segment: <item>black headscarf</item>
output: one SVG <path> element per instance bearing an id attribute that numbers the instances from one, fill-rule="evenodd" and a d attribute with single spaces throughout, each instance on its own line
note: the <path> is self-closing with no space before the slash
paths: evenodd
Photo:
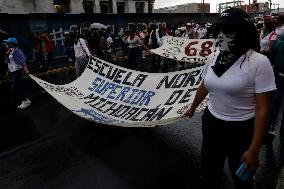
<path id="1" fill-rule="evenodd" d="M 245 46 L 246 32 L 241 30 L 247 30 L 249 23 L 249 16 L 244 10 L 237 8 L 232 8 L 222 12 L 214 28 L 215 29 L 216 47 L 220 52 L 217 57 L 215 63 L 212 67 L 213 70 L 218 77 L 221 77 L 240 57 L 250 48 Z"/>

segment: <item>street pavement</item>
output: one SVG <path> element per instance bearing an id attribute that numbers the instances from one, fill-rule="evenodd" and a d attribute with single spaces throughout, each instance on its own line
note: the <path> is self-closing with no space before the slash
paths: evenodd
<path id="1" fill-rule="evenodd" d="M 1 129 L 5 144 L 4 148 L 8 146 L 13 146 L 13 148 L 3 150 L 0 156 L 0 189 L 21 188 L 34 189 L 43 188 L 100 188 L 105 189 L 114 188 L 118 189 L 137 188 L 196 188 L 198 183 L 200 144 L 201 146 L 200 113 L 190 120 L 176 124 L 157 128 L 124 128 L 101 125 L 84 120 L 70 112 L 45 93 L 32 101 L 32 105 L 29 109 L 22 111 L 11 108 L 5 115 L 4 119 L 9 122 Z M 19 119 L 11 119 L 14 115 Z"/>
<path id="2" fill-rule="evenodd" d="M 32 106 L 25 110 L 18 110 L 9 95 L 8 84 L 4 82 L 0 85 L 1 95 L 0 104 L 2 108 L 0 134 L 0 189 L 7 189 L 113 189 L 127 189 L 186 188 L 194 189 L 198 187 L 200 164 L 200 153 L 202 137 L 201 128 L 201 113 L 197 113 L 193 118 L 170 125 L 153 128 L 123 128 L 98 124 L 83 119 L 73 114 L 37 86 L 32 80 L 26 79 L 25 81 L 28 85 L 31 92 L 32 99 Z M 279 156 L 279 141 L 276 136 L 273 145 L 264 145 L 261 154 L 261 166 L 256 173 L 256 184 L 258 189 L 275 188 L 277 180 Z M 62 69 L 61 72 L 50 72 L 41 78 L 57 84 L 69 83 L 74 77 L 74 69 Z M 222 189 L 233 189 L 232 181 L 226 163 L 222 180 Z M 5 91 L 6 95 L 1 92 Z"/>

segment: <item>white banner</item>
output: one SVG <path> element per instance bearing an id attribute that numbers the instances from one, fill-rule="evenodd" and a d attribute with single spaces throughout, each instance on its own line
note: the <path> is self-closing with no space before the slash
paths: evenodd
<path id="1" fill-rule="evenodd" d="M 31 75 L 34 80 L 59 102 L 74 113 L 82 117 L 95 122 L 112 125 L 127 127 L 151 127 L 161 125 L 166 125 L 175 122 L 184 118 L 183 112 L 192 102 L 199 84 L 202 81 L 201 74 L 203 70 L 203 66 L 182 71 L 167 73 L 148 73 L 131 70 L 111 64 L 97 58 L 93 58 L 88 65 L 81 77 L 70 83 L 65 85 L 54 85 L 35 77 Z M 205 103 L 200 106 L 200 110 L 204 108 Z"/>
<path id="2" fill-rule="evenodd" d="M 212 39 L 190 39 L 167 36 L 165 38 L 162 46 L 156 49 L 152 49 L 151 52 L 161 56 L 179 61 L 191 63 L 204 63 L 204 62 L 209 55 L 214 52 L 214 40 Z"/>

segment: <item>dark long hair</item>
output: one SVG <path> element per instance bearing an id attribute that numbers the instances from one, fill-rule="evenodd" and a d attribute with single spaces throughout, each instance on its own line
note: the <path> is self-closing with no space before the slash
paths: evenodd
<path id="1" fill-rule="evenodd" d="M 260 45 L 259 34 L 256 27 L 253 22 L 248 19 L 235 19 L 233 18 L 225 21 L 219 18 L 218 22 L 217 22 L 213 28 L 214 32 L 213 33 L 216 39 L 221 30 L 225 33 L 231 33 L 235 32 L 236 34 L 234 42 L 236 44 L 232 47 L 231 51 L 235 54 L 237 54 L 241 55 L 245 54 L 244 58 L 240 65 L 240 68 L 246 57 L 246 52 L 250 49 L 255 50 L 253 51 L 259 52 L 260 50 Z M 235 11 L 244 12 L 241 14 L 246 14 L 248 18 L 248 16 L 246 12 L 242 10 L 237 10 L 237 8 L 232 8 L 231 10 Z"/>
<path id="2" fill-rule="evenodd" d="M 246 22 L 237 24 L 232 26 L 233 25 L 229 25 L 221 24 L 217 23 L 214 28 L 214 36 L 216 39 L 221 30 L 222 31 L 226 33 L 227 32 L 236 32 L 235 41 L 236 45 L 234 50 L 238 52 L 243 54 L 244 53 L 250 49 L 254 50 L 254 51 L 258 52 L 260 51 L 260 47 L 259 34 L 256 27 L 255 26 L 252 22 L 248 21 Z"/>

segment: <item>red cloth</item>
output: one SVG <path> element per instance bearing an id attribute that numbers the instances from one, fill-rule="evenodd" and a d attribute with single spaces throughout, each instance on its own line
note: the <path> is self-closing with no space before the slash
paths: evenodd
<path id="1" fill-rule="evenodd" d="M 53 51 L 54 47 L 53 42 L 52 41 L 48 39 L 48 40 L 45 41 L 46 52 L 48 52 Z"/>

